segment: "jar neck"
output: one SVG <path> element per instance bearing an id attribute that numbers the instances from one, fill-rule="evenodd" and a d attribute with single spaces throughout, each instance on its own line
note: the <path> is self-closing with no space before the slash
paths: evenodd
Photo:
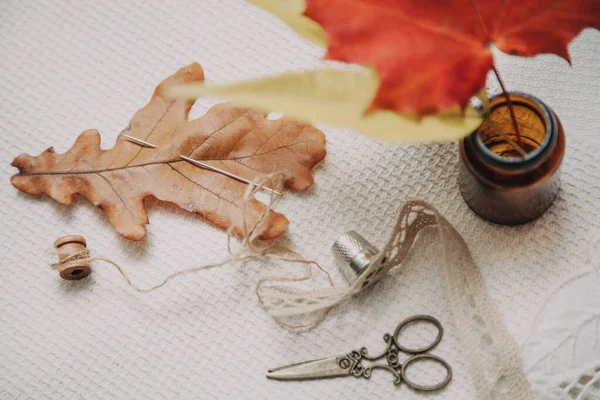
<path id="1" fill-rule="evenodd" d="M 506 142 L 500 134 L 488 130 L 486 134 L 483 128 L 486 123 L 485 121 L 480 128 L 467 138 L 481 162 L 500 173 L 511 175 L 523 173 L 536 169 L 547 160 L 556 144 L 558 137 L 558 123 L 554 112 L 537 98 L 528 94 L 517 92 L 511 92 L 510 97 L 514 108 L 522 110 L 523 120 L 519 121 L 519 115 L 516 121 L 526 127 L 533 117 L 539 119 L 536 123 L 542 125 L 537 129 L 521 129 L 524 143 L 529 144 L 530 151 L 526 156 L 509 157 L 499 154 L 488 147 L 488 143 L 496 139 Z M 490 99 L 491 117 L 499 113 L 500 109 L 509 107 L 503 95 L 497 95 Z M 516 133 L 509 134 L 516 143 Z M 506 129 L 507 133 L 513 130 Z"/>

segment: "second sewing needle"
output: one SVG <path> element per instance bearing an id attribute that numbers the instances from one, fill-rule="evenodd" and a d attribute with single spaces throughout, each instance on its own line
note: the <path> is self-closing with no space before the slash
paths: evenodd
<path id="1" fill-rule="evenodd" d="M 197 166 L 217 172 L 244 183 L 248 184 L 257 185 L 251 181 L 236 175 L 224 170 L 217 168 L 203 162 L 187 157 L 188 156 L 181 155 L 180 157 L 184 160 L 193 164 Z M 275 194 L 280 196 L 282 194 L 277 191 L 264 186 L 260 186 L 260 189 L 271 192 Z"/>

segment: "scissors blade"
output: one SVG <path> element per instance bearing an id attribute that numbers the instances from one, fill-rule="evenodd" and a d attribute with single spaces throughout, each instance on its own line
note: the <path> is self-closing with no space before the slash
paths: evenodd
<path id="1" fill-rule="evenodd" d="M 266 377 L 269 379 L 286 381 L 291 380 L 306 380 L 350 376 L 349 368 L 340 368 L 339 361 L 343 356 L 334 356 L 331 357 L 286 365 L 268 371 Z"/>

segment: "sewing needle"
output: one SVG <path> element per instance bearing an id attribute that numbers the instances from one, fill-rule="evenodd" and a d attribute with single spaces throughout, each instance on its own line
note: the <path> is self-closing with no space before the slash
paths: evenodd
<path id="1" fill-rule="evenodd" d="M 256 183 L 236 175 L 229 172 L 212 166 L 203 162 L 181 155 L 180 157 L 184 160 L 193 164 L 197 166 L 217 172 L 239 181 L 243 183 L 250 184 L 257 186 Z M 264 186 L 260 186 L 260 189 L 271 192 L 277 195 L 281 195 L 281 193 L 277 191 Z"/>
<path id="2" fill-rule="evenodd" d="M 122 136 L 131 141 L 141 145 L 144 146 L 152 148 L 156 148 L 156 145 L 134 137 L 126 134 L 122 134 Z"/>

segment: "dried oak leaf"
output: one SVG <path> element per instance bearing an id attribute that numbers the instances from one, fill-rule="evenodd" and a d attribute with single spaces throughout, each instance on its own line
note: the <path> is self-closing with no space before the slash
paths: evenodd
<path id="1" fill-rule="evenodd" d="M 189 156 L 251 180 L 260 174 L 284 171 L 286 178 L 285 186 L 292 190 L 303 190 L 313 183 L 311 168 L 326 156 L 324 133 L 312 126 L 287 119 L 267 120 L 263 113 L 226 104 L 215 105 L 203 116 L 194 120 L 186 119 L 194 101 L 175 99 L 163 95 L 163 89 L 170 85 L 204 80 L 202 67 L 195 63 L 181 69 L 158 86 L 148 104 L 136 113 L 124 133 L 157 145 L 156 149 L 142 147 L 120 136 L 112 149 L 100 150 L 100 134 L 95 130 L 84 131 L 77 139 L 73 147 L 63 154 L 56 154 L 51 147 L 36 158 L 23 153 L 11 163 L 21 171 L 11 179 L 12 184 L 21 191 L 36 196 L 47 194 L 60 203 L 70 205 L 73 194 L 79 194 L 103 210 L 116 230 L 127 239 L 140 240 L 145 237 L 148 219 L 143 201 L 150 196 L 198 214 L 214 225 L 227 230 L 232 225 L 234 233 L 240 234 L 242 226 L 242 198 L 247 185 L 215 172 L 200 168 L 180 159 L 180 155 Z M 271 211 L 261 232 L 261 238 L 266 239 L 277 237 L 287 229 L 288 221 L 285 216 Z M 256 222 L 265 206 L 252 198 L 247 217 L 250 224 Z"/>
<path id="2" fill-rule="evenodd" d="M 600 29 L 600 0 L 351 0 L 306 0 L 305 15 L 320 24 L 326 32 L 328 47 L 326 58 L 376 67 L 381 79 L 381 84 L 371 108 L 388 108 L 399 112 L 420 115 L 429 114 L 458 105 L 465 107 L 472 96 L 484 86 L 487 74 L 494 65 L 491 47 L 492 44 L 505 53 L 528 57 L 543 53 L 552 53 L 569 60 L 567 45 L 583 29 L 588 27 Z"/>

